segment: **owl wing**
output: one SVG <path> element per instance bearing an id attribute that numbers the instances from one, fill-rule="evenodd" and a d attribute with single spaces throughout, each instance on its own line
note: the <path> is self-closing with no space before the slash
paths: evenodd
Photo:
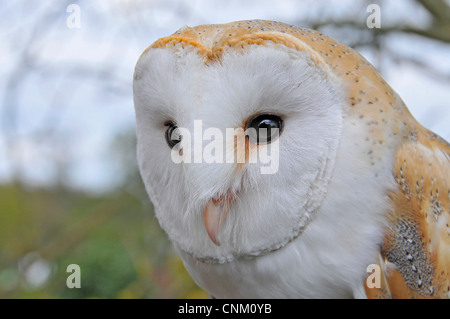
<path id="1" fill-rule="evenodd" d="M 385 239 L 380 251 L 378 263 L 381 270 L 379 288 L 369 288 L 366 281 L 365 289 L 368 298 L 450 298 L 450 145 L 444 140 L 432 132 L 422 129 L 420 134 L 404 143 L 398 150 L 396 155 L 393 175 L 397 184 L 397 189 L 389 195 L 393 205 L 393 209 L 388 216 Z"/>

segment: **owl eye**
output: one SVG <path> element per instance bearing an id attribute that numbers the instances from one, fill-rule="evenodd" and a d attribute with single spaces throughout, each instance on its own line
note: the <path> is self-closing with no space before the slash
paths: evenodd
<path id="1" fill-rule="evenodd" d="M 170 148 L 172 148 L 181 141 L 182 137 L 178 128 L 173 122 L 168 122 L 164 124 L 164 125 L 168 127 L 165 133 L 165 137 L 166 141 Z"/>
<path id="2" fill-rule="evenodd" d="M 283 122 L 279 116 L 271 114 L 259 114 L 249 120 L 247 126 L 247 130 L 250 141 L 256 144 L 269 144 L 279 136 L 282 130 Z"/>

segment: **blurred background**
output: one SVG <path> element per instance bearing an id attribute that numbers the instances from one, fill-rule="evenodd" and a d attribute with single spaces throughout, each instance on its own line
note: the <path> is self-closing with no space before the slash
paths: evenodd
<path id="1" fill-rule="evenodd" d="M 191 280 L 164 233 L 159 226 L 137 170 L 135 154 L 135 124 L 132 93 L 132 77 L 135 64 L 141 52 L 159 37 L 171 34 L 184 25 L 222 23 L 246 19 L 270 19 L 318 29 L 359 51 L 375 66 L 406 103 L 415 117 L 424 125 L 450 141 L 450 0 L 347 1 L 283 0 L 170 0 L 132 1 L 128 0 L 60 1 L 1 1 L 0 9 L 0 298 L 207 298 L 206 293 Z M 81 289 L 68 289 L 66 267 L 77 263 L 81 269 Z M 375 3 L 381 10 L 381 28 L 367 28 L 368 5 Z"/>

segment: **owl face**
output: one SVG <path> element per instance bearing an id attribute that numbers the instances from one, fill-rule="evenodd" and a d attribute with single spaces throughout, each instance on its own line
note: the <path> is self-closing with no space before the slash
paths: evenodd
<path id="1" fill-rule="evenodd" d="M 271 42 L 265 45 L 251 44 L 242 49 L 221 48 L 219 56 L 207 57 L 197 45 L 185 45 L 181 43 L 172 46 L 152 47 L 144 52 L 136 66 L 134 82 L 134 99 L 136 111 L 139 167 L 147 190 L 154 205 L 157 218 L 177 248 L 200 260 L 223 263 L 237 258 L 263 255 L 284 246 L 299 235 L 312 218 L 324 198 L 335 160 L 336 152 L 341 134 L 344 99 L 339 83 L 325 65 L 307 47 L 303 50 Z M 244 133 L 244 138 L 225 139 L 227 130 L 263 126 L 279 128 L 279 135 L 264 143 Z M 222 146 L 223 160 L 208 161 L 200 155 L 201 160 L 194 160 L 199 151 L 194 149 L 193 143 L 181 144 L 183 140 L 199 141 L 203 154 L 213 139 L 207 130 L 224 133 L 213 136 L 216 146 Z M 174 161 L 174 153 L 192 156 L 190 161 Z M 272 156 L 272 163 L 258 161 L 263 154 Z M 268 173 L 263 171 L 270 164 L 275 168 Z M 238 149 L 244 150 L 244 156 L 237 155 Z"/>

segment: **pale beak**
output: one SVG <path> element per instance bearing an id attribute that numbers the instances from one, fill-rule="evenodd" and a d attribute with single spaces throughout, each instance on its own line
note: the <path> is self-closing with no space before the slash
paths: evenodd
<path id="1" fill-rule="evenodd" d="M 215 245 L 219 246 L 220 244 L 218 237 L 220 229 L 227 215 L 228 210 L 230 205 L 233 200 L 233 196 L 230 191 L 225 195 L 223 195 L 218 198 L 214 198 L 209 201 L 206 205 L 204 211 L 204 221 L 207 233 Z"/>

